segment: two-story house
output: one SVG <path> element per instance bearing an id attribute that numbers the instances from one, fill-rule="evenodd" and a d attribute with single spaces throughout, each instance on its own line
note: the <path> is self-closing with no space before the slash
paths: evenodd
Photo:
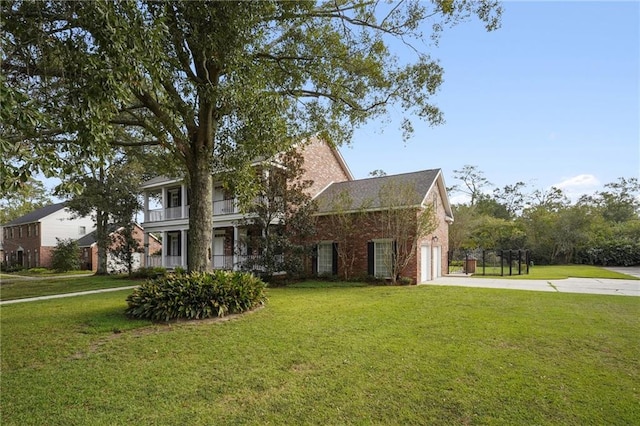
<path id="1" fill-rule="evenodd" d="M 29 213 L 3 225 L 3 244 L 4 260 L 7 265 L 21 265 L 26 268 L 39 267 L 51 267 L 51 254 L 57 243 L 57 239 L 71 239 L 76 240 L 93 231 L 95 227 L 92 219 L 88 216 L 78 217 L 68 209 L 67 209 L 64 202 L 46 206 Z"/>
<path id="2" fill-rule="evenodd" d="M 368 215 L 361 215 L 363 222 L 355 226 L 349 238 L 356 242 L 357 259 L 353 263 L 354 275 L 385 275 L 381 254 L 388 253 L 384 248 L 395 245 L 365 219 L 376 214 L 382 204 L 376 200 L 381 188 L 391 183 L 412 184 L 417 193 L 404 205 L 395 207 L 411 209 L 419 214 L 428 203 L 433 204 L 438 226 L 431 234 L 419 238 L 414 259 L 402 272 L 403 276 L 409 277 L 415 282 L 428 281 L 445 273 L 447 266 L 446 258 L 448 247 L 448 225 L 454 221 L 441 170 L 437 169 L 386 177 L 355 180 L 339 151 L 318 138 L 297 147 L 304 158 L 305 174 L 300 178 L 314 182 L 307 192 L 319 202 L 319 208 L 317 222 L 318 254 L 314 259 L 313 271 L 320 274 L 327 273 L 339 274 L 343 265 L 336 257 L 335 250 L 338 239 L 327 218 L 333 214 L 337 214 L 328 201 L 337 193 L 346 192 L 356 201 L 369 197 L 374 202 L 368 206 Z M 178 179 L 159 177 L 146 182 L 142 187 L 144 194 L 144 223 L 147 264 L 171 268 L 187 266 L 187 248 L 189 225 L 189 191 L 186 184 Z M 252 227 L 241 225 L 247 217 L 240 212 L 234 194 L 227 193 L 220 182 L 213 184 L 213 241 L 211 249 L 211 269 L 237 269 L 251 252 L 251 247 L 243 242 L 251 241 Z M 162 249 L 155 253 L 148 249 L 149 233 L 161 236 Z M 267 174 L 277 160 L 259 161 L 253 166 Z"/>
<path id="3" fill-rule="evenodd" d="M 142 187 L 144 195 L 144 217 L 143 226 L 145 231 L 144 244 L 146 248 L 147 265 L 171 268 L 187 266 L 187 247 L 189 223 L 189 191 L 187 185 L 180 179 L 161 177 L 148 180 Z M 213 241 L 211 251 L 211 269 L 234 269 L 248 256 L 252 256 L 251 247 L 241 243 L 251 239 L 251 227 L 238 224 L 248 216 L 241 213 L 235 195 L 224 190 L 221 182 L 216 182 L 214 175 L 213 195 Z M 314 182 L 307 191 L 312 197 L 333 182 L 353 180 L 353 177 L 339 151 L 323 141 L 315 138 L 298 147 L 304 159 L 304 173 L 301 179 Z M 255 161 L 254 167 L 262 173 L 270 173 L 280 167 L 277 159 Z M 149 249 L 149 234 L 161 235 L 162 249 L 159 253 Z"/>

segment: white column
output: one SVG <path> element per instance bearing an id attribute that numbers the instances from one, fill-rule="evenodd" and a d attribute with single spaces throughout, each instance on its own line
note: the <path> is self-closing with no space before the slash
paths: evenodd
<path id="1" fill-rule="evenodd" d="M 149 194 L 146 190 L 144 193 L 144 222 L 148 222 L 149 220 Z"/>
<path id="2" fill-rule="evenodd" d="M 186 269 L 187 263 L 187 229 L 182 229 L 181 232 L 181 266 L 185 267 Z"/>
<path id="3" fill-rule="evenodd" d="M 168 188 L 164 187 L 162 189 L 162 205 L 163 213 L 162 217 L 164 221 L 165 220 L 167 219 L 166 217 L 165 210 L 167 207 L 167 189 Z"/>
<path id="4" fill-rule="evenodd" d="M 161 266 L 165 268 L 166 268 L 166 257 L 168 254 L 168 242 L 167 233 L 166 231 L 162 231 L 162 247 Z M 164 191 L 163 193 L 163 199 L 164 197 Z"/>
<path id="5" fill-rule="evenodd" d="M 187 218 L 188 216 L 187 203 L 187 188 L 185 184 L 181 184 L 181 198 L 182 214 L 182 218 Z"/>

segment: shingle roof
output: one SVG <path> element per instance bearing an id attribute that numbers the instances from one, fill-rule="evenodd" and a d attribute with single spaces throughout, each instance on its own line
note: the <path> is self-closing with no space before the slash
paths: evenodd
<path id="1" fill-rule="evenodd" d="M 378 177 L 349 181 L 333 183 L 317 196 L 318 213 L 329 213 L 334 211 L 341 194 L 346 194 L 351 201 L 351 206 L 343 206 L 346 210 L 357 209 L 363 207 L 367 209 L 374 209 L 382 207 L 381 198 L 385 191 L 392 191 L 396 188 L 406 188 L 410 190 L 402 200 L 402 206 L 417 206 L 421 204 L 427 193 L 434 184 L 440 172 L 440 168 L 389 176 Z M 399 204 L 393 207 L 400 207 Z"/>
<path id="2" fill-rule="evenodd" d="M 27 214 L 13 220 L 3 226 L 9 226 L 36 222 L 43 218 L 48 216 L 64 208 L 66 204 L 65 202 L 49 205 L 33 211 Z"/>
<path id="3" fill-rule="evenodd" d="M 97 231 L 94 231 L 76 240 L 78 247 L 86 247 L 90 246 L 96 242 L 97 242 Z"/>

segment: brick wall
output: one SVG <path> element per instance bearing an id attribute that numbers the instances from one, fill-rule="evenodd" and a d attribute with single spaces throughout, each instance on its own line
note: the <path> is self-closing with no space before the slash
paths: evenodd
<path id="1" fill-rule="evenodd" d="M 310 142 L 306 144 L 302 150 L 302 154 L 304 158 L 304 166 L 305 172 L 302 177 L 303 180 L 309 180 L 313 181 L 313 185 L 308 189 L 308 193 L 314 196 L 332 182 L 338 182 L 350 180 L 350 177 L 342 167 L 336 155 L 337 153 L 323 141 L 314 137 Z"/>
<path id="2" fill-rule="evenodd" d="M 343 229 L 336 225 L 330 216 L 318 216 L 316 241 L 327 241 L 338 242 L 338 251 L 346 243 L 344 239 L 348 239 L 353 251 L 355 260 L 353 264 L 351 275 L 356 277 L 367 275 L 368 263 L 368 254 L 367 243 L 372 240 L 388 238 L 389 237 L 376 219 L 380 212 L 370 212 L 359 216 L 350 235 L 343 235 Z M 441 263 L 440 275 L 447 274 L 448 226 L 442 201 L 438 191 L 436 191 L 436 214 L 438 226 L 434 232 L 425 236 L 418 241 L 414 255 L 400 275 L 410 278 L 415 282 L 419 282 L 421 275 L 421 245 L 440 247 Z M 341 257 L 339 255 L 338 264 L 338 275 L 343 276 L 345 266 Z M 417 226 L 417 215 L 421 213 L 416 208 L 416 217 L 411 225 Z M 433 195 L 428 199 L 433 203 Z M 437 235 L 437 241 L 432 240 Z"/>
<path id="3" fill-rule="evenodd" d="M 22 247 L 22 265 L 28 268 L 42 266 L 42 261 L 38 259 L 40 266 L 36 262 L 36 253 L 40 254 L 41 244 L 40 223 L 32 223 L 30 224 L 24 224 L 6 227 L 4 228 L 5 236 L 3 243 L 4 253 L 12 264 L 16 263 L 18 258 L 18 249 Z M 38 231 L 36 236 L 36 226 Z M 11 235 L 13 231 L 13 238 Z"/>

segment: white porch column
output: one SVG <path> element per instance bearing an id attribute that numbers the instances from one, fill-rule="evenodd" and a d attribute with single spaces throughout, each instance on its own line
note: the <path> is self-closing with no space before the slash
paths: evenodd
<path id="1" fill-rule="evenodd" d="M 165 209 L 167 208 L 167 189 L 168 188 L 164 187 L 162 189 L 162 207 L 163 211 L 162 218 L 163 220 L 167 220 L 166 219 Z"/>
<path id="2" fill-rule="evenodd" d="M 146 190 L 144 193 L 144 222 L 148 222 L 149 220 L 149 194 Z M 147 238 L 146 243 L 148 243 L 148 235 Z M 146 232 L 145 235 L 147 235 Z"/>
<path id="3" fill-rule="evenodd" d="M 181 232 L 181 266 L 185 267 L 186 269 L 187 263 L 187 229 L 182 229 Z"/>
<path id="4" fill-rule="evenodd" d="M 186 218 L 188 217 L 187 200 L 187 187 L 185 184 L 181 184 L 181 198 L 182 218 Z"/>
<path id="5" fill-rule="evenodd" d="M 233 270 L 237 269 L 238 260 L 239 238 L 238 226 L 237 225 L 233 225 L 233 247 L 232 256 L 233 262 L 232 266 Z"/>
<path id="6" fill-rule="evenodd" d="M 167 233 L 166 231 L 162 231 L 162 247 L 161 266 L 166 269 L 166 257 L 168 253 L 168 242 Z M 163 199 L 164 197 L 164 190 L 163 192 Z"/>

